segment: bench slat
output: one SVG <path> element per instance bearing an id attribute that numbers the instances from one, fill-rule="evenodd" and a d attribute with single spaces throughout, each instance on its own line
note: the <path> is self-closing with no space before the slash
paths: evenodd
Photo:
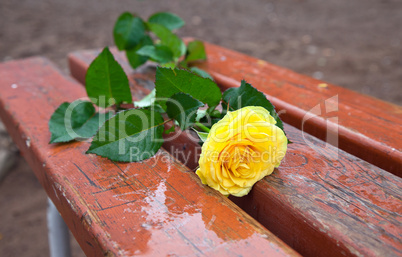
<path id="1" fill-rule="evenodd" d="M 327 136 L 327 130 L 338 131 L 339 135 L 338 147 L 402 178 L 402 107 L 368 96 L 306 76 L 252 57 L 209 43 L 205 43 L 208 59 L 197 66 L 209 72 L 223 89 L 240 86 L 240 80 L 244 79 L 258 89 L 267 94 L 271 102 L 280 110 L 287 110 L 280 116 L 284 121 L 325 141 Z M 326 119 L 326 111 L 321 108 L 322 114 L 303 123 L 306 113 L 318 105 L 325 107 L 324 101 L 336 95 L 338 96 L 338 111 L 334 113 L 339 118 L 335 121 Z M 319 86 L 325 83 L 324 87 Z"/>
<path id="2" fill-rule="evenodd" d="M 26 60 L 6 62 L 0 65 L 0 115 L 11 136 L 25 157 L 49 196 L 51 198 L 87 256 L 131 256 L 135 254 L 153 256 L 165 256 L 171 254 L 182 256 L 214 255 L 231 256 L 236 254 L 263 256 L 297 256 L 299 255 L 227 199 L 201 184 L 196 176 L 162 149 L 155 157 L 140 163 L 118 163 L 93 155 L 84 154 L 89 146 L 89 142 L 77 142 L 66 144 L 48 144 L 50 137 L 48 122 L 51 115 L 62 102 L 75 100 L 86 95 L 84 88 L 72 80 L 65 77 L 48 61 L 42 58 L 31 58 Z"/>
<path id="3" fill-rule="evenodd" d="M 302 134 L 299 130 L 285 124 L 285 129 L 294 144 L 289 145 L 287 156 L 281 165 L 274 173 L 255 185 L 250 195 L 242 198 L 230 198 L 250 214 L 300 253 L 307 256 L 338 256 L 342 254 L 350 255 L 379 256 L 399 256 L 402 252 L 402 208 L 402 195 L 399 189 L 402 185 L 401 179 L 362 160 L 306 134 Z M 95 58 L 98 51 L 87 50 L 73 53 L 69 55 L 70 70 L 73 76 L 82 82 L 89 63 Z M 135 99 L 148 92 L 137 82 L 146 83 L 138 78 L 138 73 L 130 68 L 123 54 L 113 50 L 116 58 L 130 75 L 129 79 L 133 85 L 132 90 Z M 193 144 L 187 138 L 187 146 Z M 321 154 L 313 149 L 311 147 L 318 148 Z M 173 152 L 176 148 L 165 148 Z M 154 81 L 154 75 L 148 74 Z M 197 156 L 197 151 L 192 153 Z M 171 146 L 176 144 L 172 141 Z M 312 143 L 307 146 L 306 142 Z"/>

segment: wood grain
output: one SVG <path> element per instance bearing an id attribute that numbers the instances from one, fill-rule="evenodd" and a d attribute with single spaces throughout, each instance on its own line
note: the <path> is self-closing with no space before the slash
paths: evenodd
<path id="1" fill-rule="evenodd" d="M 339 148 L 367 161 L 402 178 L 402 107 L 325 82 L 309 77 L 252 57 L 216 45 L 205 43 L 208 58 L 206 62 L 199 63 L 198 67 L 210 72 L 222 89 L 240 86 L 240 81 L 244 79 L 258 89 L 265 93 L 281 114 L 281 118 L 287 123 L 334 145 Z M 310 117 L 307 113 L 315 113 Z"/>
<path id="2" fill-rule="evenodd" d="M 87 256 L 130 256 L 134 255 L 153 256 L 199 256 L 203 255 L 226 256 L 240 255 L 271 256 L 297 256 L 299 255 L 227 199 L 201 184 L 196 176 L 164 150 L 160 150 L 155 157 L 140 163 L 118 163 L 93 155 L 84 154 L 89 146 L 89 142 L 76 142 L 64 144 L 48 144 L 50 137 L 48 122 L 52 113 L 63 101 L 72 101 L 86 95 L 84 88 L 72 80 L 62 75 L 50 62 L 42 58 L 32 58 L 24 60 L 0 63 L 0 115 L 11 136 L 34 171 L 38 179 L 56 206 Z"/>
<path id="3" fill-rule="evenodd" d="M 241 198 L 232 197 L 231 199 L 297 251 L 306 256 L 400 256 L 402 252 L 402 194 L 400 189 L 402 185 L 402 179 L 305 133 L 291 126 L 285 124 L 285 129 L 294 144 L 289 145 L 289 150 L 282 164 L 274 173 L 255 185 L 249 196 Z M 96 57 L 96 51 L 89 50 L 72 53 L 69 57 L 70 69 L 74 77 L 81 81 L 89 64 Z M 146 85 L 150 88 L 150 82 L 146 82 L 137 79 L 138 71 L 132 71 L 124 57 L 121 53 L 114 51 L 115 57 L 129 74 L 134 98 L 140 97 L 141 93 L 149 92 L 140 85 Z M 177 141 L 179 146 L 175 148 L 175 141 L 171 142 L 171 148 L 165 148 L 169 151 L 179 149 L 187 142 L 187 150 L 197 159 L 199 147 L 183 133 L 184 137 Z M 147 76 L 153 78 L 151 72 L 147 72 Z"/>

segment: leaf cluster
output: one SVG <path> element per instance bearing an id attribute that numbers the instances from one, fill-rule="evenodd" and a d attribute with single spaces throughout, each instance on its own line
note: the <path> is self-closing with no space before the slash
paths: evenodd
<path id="1" fill-rule="evenodd" d="M 135 69 L 142 65 L 149 60 L 157 63 L 163 66 L 172 68 L 177 67 L 188 68 L 191 63 L 195 61 L 206 60 L 206 55 L 204 45 L 202 41 L 196 40 L 192 41 L 186 46 L 182 39 L 173 32 L 185 25 L 185 22 L 175 14 L 167 12 L 159 12 L 152 15 L 145 21 L 138 16 L 125 11 L 116 21 L 113 32 L 115 44 L 120 51 L 125 51 L 128 60 L 131 66 Z M 196 68 L 193 72 L 197 73 Z"/>
<path id="2" fill-rule="evenodd" d="M 77 100 L 71 103 L 66 102 L 60 105 L 50 118 L 49 127 L 51 134 L 50 143 L 64 143 L 74 140 L 93 139 L 87 153 L 93 153 L 117 161 L 128 162 L 141 161 L 154 156 L 163 144 L 163 133 L 170 133 L 174 128 L 166 130 L 164 125 L 168 122 L 174 122 L 182 131 L 192 127 L 198 134 L 202 142 L 206 140 L 211 126 L 222 118 L 226 113 L 247 106 L 261 106 L 267 109 L 277 121 L 277 126 L 283 129 L 283 125 L 276 112 L 274 107 L 263 94 L 243 80 L 240 87 L 226 90 L 223 94 L 208 73 L 194 67 L 188 67 L 190 62 L 206 59 L 204 44 L 199 41 L 192 41 L 187 46 L 172 31 L 184 25 L 184 21 L 172 13 L 155 13 L 146 22 L 137 16 L 124 12 L 117 21 L 114 30 L 114 37 L 118 49 L 125 50 L 131 65 L 135 68 L 149 60 L 164 64 L 156 69 L 155 88 L 150 94 L 141 100 L 133 103 L 127 75 L 106 46 L 90 65 L 86 73 L 85 86 L 90 101 Z M 150 32 L 160 39 L 155 44 L 152 40 Z M 135 104 L 130 108 L 123 108 L 124 104 Z"/>

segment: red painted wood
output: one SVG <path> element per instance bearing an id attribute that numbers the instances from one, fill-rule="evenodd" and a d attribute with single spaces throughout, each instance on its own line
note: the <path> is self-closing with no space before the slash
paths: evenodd
<path id="1" fill-rule="evenodd" d="M 281 114 L 281 118 L 286 122 L 325 141 L 327 137 L 327 132 L 338 131 L 339 139 L 336 146 L 400 177 L 402 176 L 402 107 L 337 86 L 293 72 L 289 70 L 269 63 L 213 44 L 205 43 L 208 58 L 206 62 L 199 63 L 198 67 L 210 72 L 222 89 L 240 86 L 240 81 L 244 79 L 258 89 L 265 93 Z M 316 107 L 321 113 L 303 123 L 306 113 Z M 330 103 L 335 103 L 334 95 L 339 100 L 333 111 L 329 110 Z"/>
<path id="2" fill-rule="evenodd" d="M 77 142 L 65 144 L 48 144 L 50 137 L 48 122 L 52 113 L 63 101 L 71 101 L 86 95 L 82 86 L 62 75 L 50 62 L 42 58 L 33 58 L 20 61 L 12 61 L 0 64 L 0 115 L 9 132 L 76 238 L 87 256 L 130 256 L 134 255 L 153 256 L 197 256 L 201 255 L 230 256 L 234 254 L 260 256 L 299 256 L 296 253 L 227 199 L 201 184 L 196 176 L 164 150 L 160 150 L 155 157 L 140 163 L 118 163 L 93 155 L 84 154 L 89 146 L 89 142 Z"/>
<path id="3" fill-rule="evenodd" d="M 294 144 L 289 145 L 288 153 L 283 163 L 274 173 L 255 185 L 249 196 L 241 198 L 230 198 L 273 232 L 299 252 L 306 256 L 399 256 L 402 252 L 402 209 L 401 178 L 397 177 L 362 160 L 306 134 L 302 134 L 299 130 L 285 124 L 285 129 Z M 97 54 L 93 51 L 79 51 L 69 55 L 70 68 L 74 77 L 83 79 L 87 67 Z M 133 85 L 133 93 L 141 87 L 134 78 L 138 75 L 131 70 L 126 61 L 123 54 L 114 51 L 115 56 L 129 74 Z M 188 145 L 193 141 L 187 139 Z"/>

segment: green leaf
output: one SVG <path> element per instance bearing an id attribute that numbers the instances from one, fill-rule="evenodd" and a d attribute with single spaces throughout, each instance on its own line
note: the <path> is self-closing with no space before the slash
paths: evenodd
<path id="1" fill-rule="evenodd" d="M 164 133 L 167 134 L 171 133 L 175 131 L 175 126 L 171 126 L 170 128 L 165 130 Z"/>
<path id="2" fill-rule="evenodd" d="M 206 55 L 204 44 L 203 42 L 198 40 L 195 40 L 188 43 L 186 56 L 185 60 L 189 62 L 199 60 L 206 60 L 207 56 Z"/>
<path id="3" fill-rule="evenodd" d="M 51 138 L 50 143 L 68 142 L 77 139 L 84 139 L 92 137 L 103 123 L 112 116 L 112 112 L 104 113 L 97 113 L 91 102 L 78 100 L 71 103 L 65 102 L 58 107 L 49 120 L 49 129 L 51 133 Z"/>
<path id="4" fill-rule="evenodd" d="M 209 79 L 214 80 L 210 74 L 205 71 L 200 69 L 197 67 L 191 67 L 189 70 L 198 75 L 204 78 L 208 78 Z"/>
<path id="5" fill-rule="evenodd" d="M 135 46 L 140 42 L 145 35 L 145 27 L 144 23 L 140 17 L 134 17 L 130 12 L 125 12 L 118 18 L 115 24 L 113 34 L 115 43 L 119 50 L 129 49 Z"/>
<path id="6" fill-rule="evenodd" d="M 149 36 L 145 36 L 140 42 L 139 44 L 138 44 L 134 47 L 126 50 L 126 55 L 129 62 L 131 66 L 135 69 L 140 66 L 142 65 L 149 59 L 148 56 L 145 56 L 137 54 L 137 51 L 143 47 L 145 46 L 152 45 L 153 45 L 153 41 L 152 40 Z"/>
<path id="7" fill-rule="evenodd" d="M 169 47 L 162 45 L 149 45 L 143 47 L 137 51 L 138 56 L 139 55 L 146 56 L 150 58 L 154 61 L 162 64 L 165 63 L 171 62 L 173 59 L 173 54 Z"/>
<path id="8" fill-rule="evenodd" d="M 172 52 L 173 52 L 173 57 L 178 58 L 185 54 L 186 50 L 186 47 L 184 43 L 178 36 L 173 33 L 167 28 L 159 24 L 155 23 L 149 23 L 147 24 L 150 30 L 161 40 L 161 44 L 166 46 L 169 47 Z"/>
<path id="9" fill-rule="evenodd" d="M 203 143 L 204 142 L 208 139 L 207 138 L 209 133 L 205 132 L 202 132 L 195 129 L 193 129 L 197 134 Z"/>
<path id="10" fill-rule="evenodd" d="M 90 65 L 87 71 L 85 79 L 85 84 L 87 93 L 92 102 L 100 107 L 108 107 L 114 104 L 120 105 L 122 103 L 132 103 L 132 97 L 127 77 L 121 66 L 115 59 L 107 47 L 106 47 Z"/>
<path id="11" fill-rule="evenodd" d="M 188 64 L 186 60 L 183 60 L 179 62 L 177 66 L 178 67 L 184 69 L 189 69 Z"/>
<path id="12" fill-rule="evenodd" d="M 93 153 L 110 159 L 114 161 L 133 162 L 144 160 L 149 158 L 156 154 L 163 142 L 162 136 L 164 128 L 164 122 L 160 113 L 145 109 L 130 109 L 119 113 L 107 121 L 99 130 L 92 142 L 90 147 L 86 153 Z"/>
<path id="13" fill-rule="evenodd" d="M 236 110 L 248 106 L 260 106 L 264 108 L 269 111 L 272 117 L 277 121 L 276 125 L 283 130 L 283 124 L 281 120 L 275 110 L 275 108 L 272 104 L 266 97 L 264 94 L 256 89 L 248 83 L 242 79 L 241 86 L 237 88 L 230 88 L 225 91 L 223 95 L 223 100 L 225 103 L 223 106 L 224 111 L 227 107 L 227 104 L 229 104 L 229 110 Z"/>
<path id="14" fill-rule="evenodd" d="M 155 86 L 156 90 L 156 98 L 160 101 L 158 101 L 162 108 L 166 110 L 166 99 L 158 99 L 159 98 L 169 98 L 173 95 L 180 92 L 185 93 L 190 95 L 194 98 L 206 104 L 211 107 L 217 106 L 221 99 L 221 94 L 220 90 L 216 84 L 211 80 L 200 77 L 186 70 L 165 68 L 157 67 L 156 74 Z"/>
<path id="15" fill-rule="evenodd" d="M 159 24 L 164 26 L 170 30 L 178 29 L 179 28 L 185 25 L 185 23 L 181 18 L 176 15 L 172 13 L 166 12 L 160 12 L 152 15 L 148 20 L 148 22 L 153 23 Z"/>
<path id="16" fill-rule="evenodd" d="M 210 111 L 207 109 L 202 109 L 204 110 L 199 109 L 197 112 L 196 121 L 196 125 L 198 125 L 197 123 L 199 123 L 209 128 L 224 117 L 224 113 L 222 113 L 217 110 Z"/>
<path id="17" fill-rule="evenodd" d="M 139 101 L 134 101 L 134 106 L 137 107 L 142 108 L 151 106 L 154 103 L 155 99 L 155 95 L 156 91 L 154 88 L 149 94 Z"/>
<path id="18" fill-rule="evenodd" d="M 216 118 L 223 118 L 224 114 L 222 117 L 222 113 L 218 110 L 213 110 L 210 112 L 210 116 Z"/>
<path id="19" fill-rule="evenodd" d="M 149 94 L 139 101 L 135 101 L 134 103 L 134 107 L 139 108 L 147 108 L 153 110 L 151 111 L 156 111 L 160 113 L 165 113 L 165 110 L 157 104 L 155 104 L 155 94 L 156 92 L 154 88 Z"/>
<path id="20" fill-rule="evenodd" d="M 170 118 L 175 119 L 180 125 L 180 130 L 185 130 L 194 123 L 197 115 L 197 109 L 205 104 L 195 99 L 189 95 L 184 93 L 175 93 L 166 103 L 167 108 L 166 112 Z"/>
<path id="21" fill-rule="evenodd" d="M 198 109 L 197 112 L 196 118 L 196 122 L 199 122 L 202 118 L 206 117 L 207 114 L 207 110 L 205 109 Z"/>
<path id="22" fill-rule="evenodd" d="M 176 63 L 174 62 L 167 62 L 169 63 L 161 64 L 160 63 L 160 67 L 168 68 L 172 69 L 176 68 Z"/>

